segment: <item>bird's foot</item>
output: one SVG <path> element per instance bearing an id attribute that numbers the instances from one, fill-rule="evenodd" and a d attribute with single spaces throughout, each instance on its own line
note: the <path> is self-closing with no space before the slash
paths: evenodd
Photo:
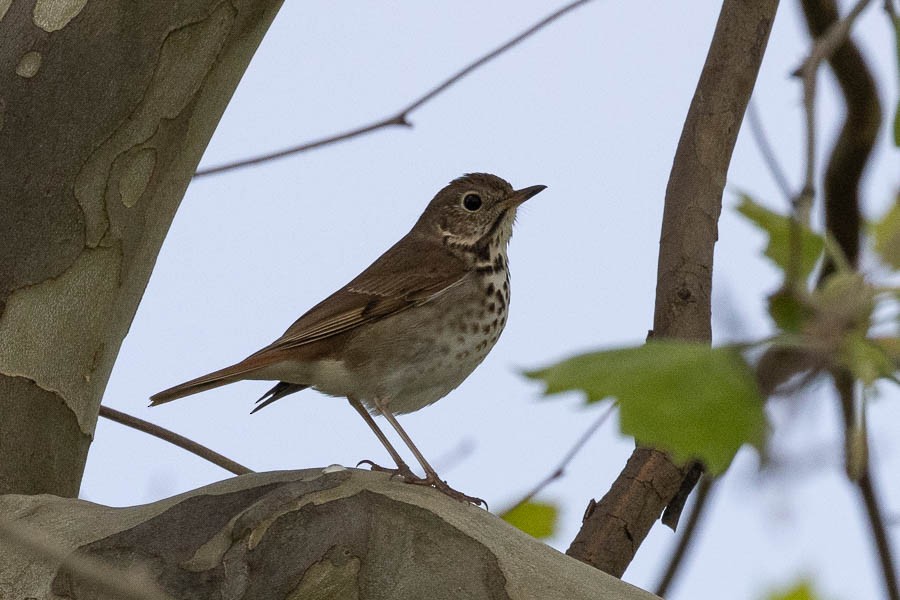
<path id="1" fill-rule="evenodd" d="M 478 506 L 482 506 L 488 511 L 488 506 L 485 500 L 477 497 L 467 495 L 451 487 L 444 481 L 435 476 L 430 475 L 420 481 L 424 485 L 429 485 L 448 496 L 454 499 L 472 504 Z"/>
<path id="2" fill-rule="evenodd" d="M 364 464 L 369 466 L 371 471 L 389 473 L 392 478 L 396 476 L 402 477 L 406 481 L 412 483 L 418 483 L 426 480 L 419 477 L 413 473 L 409 466 L 404 463 L 395 468 L 390 468 L 379 465 L 370 460 L 366 459 L 357 463 L 357 467 Z"/>
<path id="3" fill-rule="evenodd" d="M 483 499 L 467 495 L 452 488 L 444 481 L 435 475 L 430 474 L 423 478 L 418 476 L 404 463 L 395 468 L 390 468 L 381 466 L 370 460 L 362 460 L 357 465 L 357 467 L 364 464 L 369 465 L 372 471 L 390 473 L 391 477 L 398 476 L 402 477 L 405 483 L 432 487 L 444 494 L 456 500 L 470 503 L 479 506 L 483 505 L 486 510 L 489 507 Z"/>

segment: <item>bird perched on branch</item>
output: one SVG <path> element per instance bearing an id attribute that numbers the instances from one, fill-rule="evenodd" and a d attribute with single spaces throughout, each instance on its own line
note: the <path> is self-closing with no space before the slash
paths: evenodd
<path id="1" fill-rule="evenodd" d="M 394 416 L 414 411 L 441 399 L 465 380 L 495 345 L 507 321 L 510 295 L 507 248 L 518 206 L 546 188 L 539 185 L 516 190 L 506 181 L 491 174 L 471 173 L 453 181 L 437 193 L 411 230 L 357 277 L 297 319 L 279 339 L 240 362 L 157 393 L 150 398 L 153 406 L 241 380 L 271 380 L 279 382 L 260 399 L 254 412 L 294 392 L 311 388 L 332 396 L 346 397 L 380 440 L 398 466 L 389 470 L 367 461 L 373 468 L 398 474 L 407 482 L 432 486 L 454 498 L 480 504 L 482 500 L 458 492 L 441 480 Z M 425 478 L 415 475 L 373 419 L 373 414 L 385 417 L 425 470 Z"/>

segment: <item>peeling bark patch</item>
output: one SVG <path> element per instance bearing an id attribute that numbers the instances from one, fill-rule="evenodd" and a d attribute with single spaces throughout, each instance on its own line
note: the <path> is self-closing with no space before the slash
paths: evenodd
<path id="1" fill-rule="evenodd" d="M 43 389 L 57 393 L 81 420 L 79 424 L 85 434 L 92 434 L 95 423 L 96 407 L 100 392 L 96 387 L 105 384 L 106 377 L 92 377 L 97 361 L 95 352 L 104 342 L 111 315 L 108 307 L 115 306 L 114 297 L 118 292 L 121 257 L 118 247 L 84 250 L 71 266 L 56 278 L 14 291 L 9 296 L 0 326 L 0 373 L 28 377 Z M 80 340 L 77 347 L 59 347 L 59 340 Z"/>
<path id="2" fill-rule="evenodd" d="M 75 179 L 75 196 L 83 211 L 87 228 L 87 245 L 92 248 L 99 244 L 109 227 L 106 192 L 113 167 L 123 154 L 145 143 L 155 135 L 162 121 L 176 119 L 200 90 L 207 75 L 214 66 L 231 30 L 235 15 L 230 3 L 221 3 L 213 13 L 201 19 L 168 32 L 160 48 L 153 75 L 140 103 L 109 137 L 90 156 Z"/>
<path id="3" fill-rule="evenodd" d="M 319 503 L 314 500 L 320 489 L 334 487 L 347 479 L 344 472 L 308 480 L 268 485 L 232 493 L 190 497 L 147 521 L 79 548 L 78 552 L 117 566 L 141 565 L 150 570 L 159 586 L 177 598 L 240 598 L 244 600 L 343 598 L 376 598 L 376 590 L 391 590 L 391 597 L 436 600 L 464 598 L 507 599 L 506 580 L 494 552 L 428 510 L 366 490 Z M 51 588 L 56 595 L 72 598 L 89 598 L 89 584 L 63 568 L 58 571 Z M 250 545 L 251 529 L 267 523 L 263 536 L 256 546 Z"/>
<path id="4" fill-rule="evenodd" d="M 289 592 L 284 600 L 327 600 L 337 598 L 344 600 L 358 600 L 359 596 L 358 578 L 361 562 L 360 558 L 352 555 L 347 548 L 340 547 L 334 547 L 323 560 L 315 563 L 307 569 L 297 587 Z"/>
<path id="5" fill-rule="evenodd" d="M 24 78 L 30 78 L 37 74 L 42 61 L 42 56 L 39 52 L 33 51 L 29 51 L 22 56 L 16 68 L 17 75 Z"/>
<path id="6" fill-rule="evenodd" d="M 11 6 L 12 0 L 0 0 L 0 20 L 1 22 L 9 8 Z"/>
<path id="7" fill-rule="evenodd" d="M 280 484 L 275 483 L 225 494 L 209 494 L 190 497 L 156 516 L 130 529 L 122 531 L 79 548 L 78 552 L 99 558 L 114 565 L 129 566 L 140 563 L 152 567 L 152 572 L 159 573 L 158 583 L 169 590 L 178 590 L 180 585 L 197 591 L 198 595 L 191 597 L 214 598 L 217 582 L 226 576 L 223 565 L 217 563 L 214 568 L 199 574 L 186 569 L 180 564 L 189 559 L 198 547 L 226 527 L 232 516 L 249 506 Z M 63 568 L 58 571 L 51 585 L 53 593 L 70 598 L 90 598 L 91 583 Z M 189 587 L 184 581 L 192 581 Z"/>
<path id="8" fill-rule="evenodd" d="M 28 378 L 0 375 L 0 455 L 5 459 L 0 464 L 0 494 L 51 494 L 74 497 L 78 493 L 86 455 L 91 438 L 80 430 L 76 419 L 59 395 L 43 389 Z M 40 448 L 41 452 L 35 452 L 33 448 Z"/>
<path id="9" fill-rule="evenodd" d="M 122 172 L 119 182 L 119 193 L 122 204 L 129 208 L 134 207 L 146 189 L 156 164 L 156 151 L 151 148 L 143 148 L 130 157 Z"/>
<path id="10" fill-rule="evenodd" d="M 305 504 L 299 509 L 284 514 L 272 524 L 258 546 L 244 558 L 254 576 L 249 582 L 244 599 L 281 598 L 300 588 L 304 580 L 321 576 L 324 562 L 331 563 L 327 568 L 336 585 L 347 585 L 353 561 L 360 561 L 355 583 L 359 598 L 374 597 L 374 591 L 390 589 L 396 598 L 427 598 L 431 600 L 458 598 L 490 598 L 499 600 L 507 598 L 505 576 L 492 552 L 429 511 L 412 505 L 405 505 L 399 511 L 395 500 L 366 490 L 355 495 L 321 504 Z M 270 554 L 291 558 L 279 561 L 263 558 Z M 456 566 L 451 572 L 445 568 L 451 562 Z"/>
<path id="11" fill-rule="evenodd" d="M 33 13 L 33 21 L 36 26 L 49 33 L 63 29 L 72 19 L 80 13 L 87 3 L 87 0 L 37 0 L 35 6 Z"/>

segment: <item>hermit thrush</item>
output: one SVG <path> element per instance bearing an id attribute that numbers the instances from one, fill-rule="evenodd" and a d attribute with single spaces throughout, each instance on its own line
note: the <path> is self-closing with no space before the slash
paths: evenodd
<path id="1" fill-rule="evenodd" d="M 153 395 L 151 406 L 241 380 L 279 380 L 259 401 L 256 411 L 285 396 L 309 387 L 329 395 L 346 397 L 378 437 L 397 465 L 397 469 L 372 468 L 395 472 L 411 483 L 430 485 L 455 498 L 475 502 L 482 501 L 453 490 L 436 474 L 393 415 L 415 411 L 440 399 L 459 385 L 482 361 L 495 344 L 506 322 L 510 296 L 507 248 L 518 206 L 545 188 L 541 185 L 514 190 L 508 182 L 492 174 L 472 173 L 456 179 L 436 194 L 410 232 L 352 281 L 301 316 L 279 339 L 238 363 Z M 384 415 L 424 469 L 425 478 L 415 476 L 369 413 Z"/>

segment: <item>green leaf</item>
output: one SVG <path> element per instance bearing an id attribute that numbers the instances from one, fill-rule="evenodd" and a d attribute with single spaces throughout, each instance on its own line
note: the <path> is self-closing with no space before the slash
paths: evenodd
<path id="1" fill-rule="evenodd" d="M 872 338 L 871 341 L 881 349 L 892 363 L 894 370 L 900 370 L 900 338 L 896 337 L 882 338 Z"/>
<path id="2" fill-rule="evenodd" d="M 699 457 L 714 475 L 725 471 L 742 443 L 761 444 L 765 429 L 763 401 L 757 388 L 753 372 L 735 347 L 710 348 L 706 344 L 665 340 L 652 342 L 639 347 L 603 351 L 577 356 L 545 369 L 525 373 L 529 377 L 545 381 L 548 394 L 572 390 L 583 390 L 591 403 L 614 396 L 620 403 L 620 425 L 623 433 L 633 436 L 641 442 L 670 451 L 680 462 Z"/>
<path id="3" fill-rule="evenodd" d="M 875 249 L 885 263 L 889 265 L 894 269 L 900 269 L 900 195 L 899 193 L 894 205 L 872 228 L 875 244 Z"/>
<path id="4" fill-rule="evenodd" d="M 769 238 L 764 254 L 787 274 L 790 269 L 794 269 L 794 274 L 805 279 L 813 270 L 822 252 L 824 244 L 823 237 L 801 224 L 794 222 L 788 217 L 774 212 L 761 206 L 746 194 L 742 194 L 738 210 L 767 234 Z"/>
<path id="5" fill-rule="evenodd" d="M 502 518 L 507 522 L 524 532 L 536 538 L 541 539 L 549 537 L 554 534 L 558 518 L 558 508 L 555 504 L 530 501 L 513 508 L 503 513 Z"/>
<path id="6" fill-rule="evenodd" d="M 770 315 L 778 327 L 785 332 L 796 333 L 800 332 L 807 320 L 812 316 L 813 312 L 804 300 L 800 299 L 796 293 L 787 288 L 783 287 L 768 297 L 769 311 Z"/>
<path id="7" fill-rule="evenodd" d="M 771 593 L 767 596 L 767 600 L 817 600 L 821 597 L 815 591 L 811 582 L 806 579 L 797 583 L 791 587 L 785 590 Z"/>
<path id="8" fill-rule="evenodd" d="M 895 370 L 895 366 L 889 354 L 879 345 L 874 343 L 862 335 L 855 332 L 845 337 L 841 350 L 841 361 L 864 385 L 871 385 L 879 378 L 884 377 L 889 378 L 893 376 Z"/>

